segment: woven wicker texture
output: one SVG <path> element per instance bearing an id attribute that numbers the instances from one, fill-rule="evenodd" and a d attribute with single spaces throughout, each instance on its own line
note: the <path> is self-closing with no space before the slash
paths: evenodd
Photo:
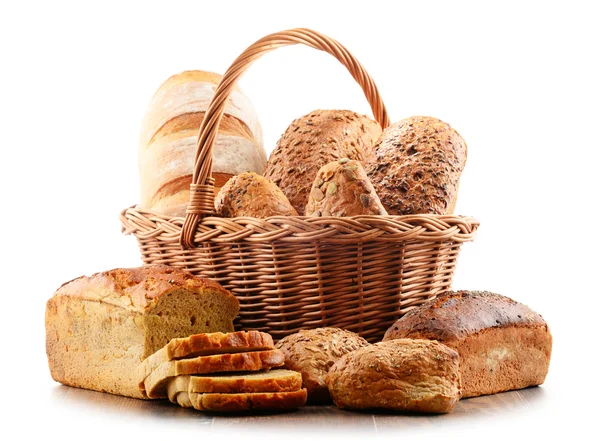
<path id="1" fill-rule="evenodd" d="M 390 121 L 375 84 L 360 63 L 338 42 L 312 30 L 294 29 L 265 36 L 245 50 L 224 74 L 200 127 L 190 199 L 186 218 L 172 218 L 132 207 L 121 212 L 123 232 L 137 236 L 144 263 L 149 264 L 168 264 L 214 279 L 233 292 L 242 304 L 237 326 L 242 329 L 256 329 L 271 333 L 276 340 L 302 329 L 326 326 L 341 327 L 358 333 L 371 342 L 380 340 L 387 328 L 405 312 L 432 296 L 449 289 L 459 250 L 463 242 L 473 240 L 479 222 L 469 217 L 440 215 L 328 217 L 274 217 L 266 219 L 242 218 L 228 219 L 213 217 L 212 146 L 229 94 L 242 74 L 260 55 L 282 46 L 302 44 L 330 53 L 346 67 L 363 90 L 378 123 L 385 128 Z"/>

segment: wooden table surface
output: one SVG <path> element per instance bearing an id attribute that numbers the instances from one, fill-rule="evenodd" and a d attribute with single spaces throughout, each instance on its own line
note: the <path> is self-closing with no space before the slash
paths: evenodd
<path id="1" fill-rule="evenodd" d="M 343 410 L 333 406 L 305 406 L 297 410 L 279 413 L 249 414 L 209 414 L 179 407 L 166 400 L 155 400 L 151 401 L 139 400 L 58 385 L 52 392 L 52 401 L 58 404 L 81 409 L 89 408 L 92 412 L 103 412 L 113 415 L 119 415 L 142 420 L 149 418 L 164 420 L 176 420 L 179 425 L 207 426 L 213 428 L 249 429 L 260 426 L 261 430 L 270 429 L 280 431 L 289 428 L 308 430 L 334 429 L 342 427 L 346 430 L 377 433 L 383 430 L 392 429 L 424 428 L 444 422 L 467 421 L 476 422 L 483 419 L 513 412 L 523 412 L 543 399 L 545 392 L 543 387 L 536 387 L 493 395 L 461 400 L 450 413 L 442 415 L 421 415 L 384 412 L 360 412 Z"/>

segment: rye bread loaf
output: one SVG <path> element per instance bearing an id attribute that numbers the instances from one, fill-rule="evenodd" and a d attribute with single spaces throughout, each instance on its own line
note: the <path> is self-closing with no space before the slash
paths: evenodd
<path id="1" fill-rule="evenodd" d="M 201 394 L 192 392 L 188 393 L 182 392 L 178 395 L 178 399 L 185 404 L 191 404 L 196 410 L 216 412 L 262 411 L 266 410 L 273 411 L 287 410 L 297 408 L 302 406 L 306 403 L 307 395 L 305 388 L 297 391 L 289 392 L 244 393 L 236 394 Z"/>
<path id="2" fill-rule="evenodd" d="M 259 371 L 281 366 L 284 362 L 284 354 L 277 349 L 272 350 L 227 354 L 222 354 L 185 359 L 168 361 L 159 365 L 144 379 L 139 378 L 138 386 L 148 398 L 167 398 L 167 386 L 171 378 L 181 375 L 214 374 L 220 372 Z"/>
<path id="3" fill-rule="evenodd" d="M 337 161 L 332 162 L 320 168 L 313 183 L 305 211 L 305 216 L 336 216 L 341 217 L 363 215 L 386 215 L 387 213 L 381 203 L 360 162 L 343 158 Z"/>
<path id="4" fill-rule="evenodd" d="M 145 398 L 138 386 L 137 370 L 142 360 L 168 343 L 171 339 L 206 332 L 233 331 L 233 321 L 239 310 L 239 303 L 235 297 L 217 283 L 208 279 L 197 277 L 176 268 L 158 265 L 126 269 L 117 269 L 76 279 L 63 285 L 46 304 L 45 324 L 46 328 L 46 350 L 51 374 L 54 380 L 67 385 L 138 398 Z"/>
<path id="5" fill-rule="evenodd" d="M 552 346 L 552 338 L 548 326 L 541 316 L 526 306 L 504 296 L 488 292 L 472 291 L 446 292 L 410 311 L 389 328 L 384 337 L 384 341 L 400 338 L 429 339 L 436 340 L 456 350 L 460 355 L 460 366 L 462 382 L 462 397 L 469 397 L 490 394 L 542 384 L 548 372 Z"/>
<path id="6" fill-rule="evenodd" d="M 365 166 L 366 171 L 384 207 L 390 215 L 423 214 L 451 214 L 455 206 L 460 177 L 465 166 L 467 155 L 467 145 L 458 132 L 444 122 L 432 117 L 417 116 L 404 119 L 386 128 L 377 142 L 369 152 Z"/>
<path id="7" fill-rule="evenodd" d="M 355 333 L 337 328 L 319 328 L 308 330 L 303 330 L 285 337 L 275 345 L 285 354 L 285 368 L 298 371 L 302 374 L 303 387 L 307 389 L 309 403 L 326 403 L 332 401 L 325 381 L 325 377 L 329 369 L 339 358 L 350 352 L 369 345 L 367 341 Z"/>
<path id="8" fill-rule="evenodd" d="M 319 169 L 327 163 L 346 157 L 352 160 L 364 161 L 366 157 L 366 150 L 372 146 L 381 134 L 381 127 L 374 121 L 367 117 L 348 110 L 316 110 L 292 122 L 278 141 L 275 149 L 270 155 L 263 175 L 272 180 L 284 193 L 299 215 L 303 216 L 312 184 Z"/>
<path id="9" fill-rule="evenodd" d="M 287 392 L 300 390 L 302 387 L 302 377 L 299 372 L 283 369 L 273 369 L 273 370 L 254 372 L 247 372 L 240 374 L 233 374 L 229 373 L 223 374 L 193 375 L 181 375 L 170 379 L 167 386 L 168 399 L 177 404 L 177 395 L 181 392 L 206 393 L 250 393 L 273 392 Z"/>
<path id="10" fill-rule="evenodd" d="M 228 180 L 218 193 L 215 200 L 215 209 L 218 216 L 225 217 L 245 217 L 266 218 L 272 216 L 294 216 L 298 214 L 292 206 L 283 192 L 269 179 L 252 172 L 246 172 L 235 176 Z"/>
<path id="11" fill-rule="evenodd" d="M 404 339 L 399 339 L 375 344 L 352 352 L 344 356 L 333 365 L 326 377 L 326 382 L 335 403 L 338 407 L 353 409 L 382 409 L 409 412 L 434 413 L 448 413 L 460 398 L 460 386 L 459 357 L 457 352 L 435 341 Z"/>

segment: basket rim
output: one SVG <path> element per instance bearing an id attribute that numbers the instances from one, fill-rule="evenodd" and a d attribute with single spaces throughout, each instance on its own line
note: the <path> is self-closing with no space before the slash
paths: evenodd
<path id="1" fill-rule="evenodd" d="M 327 243 L 342 243 L 376 241 L 409 241 L 436 242 L 443 241 L 466 242 L 473 241 L 480 222 L 473 217 L 453 214 L 416 214 L 412 215 L 365 215 L 346 217 L 274 216 L 262 219 L 249 217 L 226 218 L 208 216 L 201 219 L 196 229 L 194 243 L 199 244 L 206 241 L 217 242 L 236 242 L 240 241 L 261 242 L 308 242 L 319 241 Z M 159 236 L 166 241 L 178 240 L 186 217 L 172 217 L 133 205 L 123 210 L 120 214 L 123 234 L 133 234 L 139 238 L 148 240 Z"/>

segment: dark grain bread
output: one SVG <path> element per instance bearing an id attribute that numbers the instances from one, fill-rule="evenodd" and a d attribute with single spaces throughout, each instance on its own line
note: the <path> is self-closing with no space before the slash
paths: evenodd
<path id="1" fill-rule="evenodd" d="M 272 216 L 294 216 L 298 214 L 292 206 L 283 192 L 269 179 L 252 172 L 246 172 L 235 176 L 228 180 L 218 193 L 215 200 L 216 213 L 222 217 L 245 217 L 266 218 Z"/>
<path id="2" fill-rule="evenodd" d="M 352 332 L 336 328 L 319 328 L 308 330 L 303 330 L 282 339 L 276 345 L 285 355 L 285 368 L 298 371 L 302 374 L 303 386 L 307 389 L 309 403 L 321 403 L 330 402 L 331 398 L 325 382 L 325 377 L 329 369 L 339 358 L 348 353 L 362 347 L 369 346 L 368 342 L 356 334 Z"/>
<path id="3" fill-rule="evenodd" d="M 263 175 L 279 186 L 299 214 L 303 216 L 312 184 L 319 169 L 327 163 L 346 157 L 352 160 L 364 161 L 366 157 L 366 150 L 373 145 L 381 133 L 381 128 L 376 122 L 367 117 L 348 110 L 316 110 L 292 122 L 279 140 L 275 149 L 270 155 Z"/>
<path id="4" fill-rule="evenodd" d="M 139 398 L 145 398 L 138 387 L 137 370 L 142 360 L 168 343 L 171 339 L 206 332 L 233 332 L 233 321 L 239 310 L 239 303 L 235 297 L 217 283 L 208 279 L 196 277 L 182 270 L 166 266 L 145 266 L 139 268 L 117 269 L 76 279 L 63 285 L 47 302 L 45 319 L 46 329 L 46 349 L 51 375 L 57 381 L 67 385 Z"/>
<path id="5" fill-rule="evenodd" d="M 319 169 L 312 187 L 305 212 L 305 216 L 337 216 L 341 217 L 363 215 L 387 215 L 360 162 L 343 158 L 327 164 Z"/>
<path id="6" fill-rule="evenodd" d="M 428 339 L 437 340 L 454 349 L 461 355 L 461 374 L 463 385 L 462 397 L 469 397 L 490 394 L 542 384 L 547 374 L 551 355 L 552 339 L 548 326 L 541 316 L 526 306 L 507 297 L 487 292 L 469 291 L 459 291 L 442 294 L 410 311 L 389 328 L 384 337 L 384 341 L 401 338 Z"/>
<path id="7" fill-rule="evenodd" d="M 425 340 L 400 339 L 375 344 L 347 354 L 335 363 L 327 375 L 326 382 L 335 403 L 338 407 L 354 409 L 382 409 L 408 412 L 441 413 L 449 412 L 460 398 L 459 356 L 455 351 L 438 342 Z"/>
<path id="8" fill-rule="evenodd" d="M 366 172 L 387 212 L 392 215 L 419 214 L 449 214 L 453 212 L 460 178 L 466 162 L 467 148 L 465 141 L 454 129 L 444 122 L 432 117 L 417 116 L 404 119 L 388 127 L 370 152 L 365 165 Z"/>

